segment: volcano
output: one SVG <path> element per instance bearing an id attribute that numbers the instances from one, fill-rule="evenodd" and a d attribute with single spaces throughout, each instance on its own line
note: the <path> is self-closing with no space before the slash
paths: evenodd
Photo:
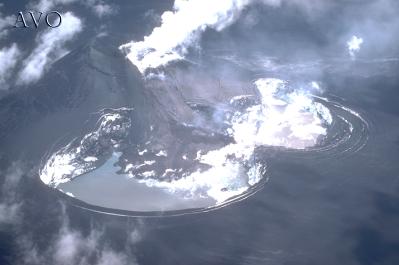
<path id="1" fill-rule="evenodd" d="M 1 141 L 9 157 L 13 157 L 13 150 L 24 149 L 27 157 L 40 168 L 40 178 L 46 184 L 54 188 L 78 178 L 89 171 L 98 176 L 96 169 L 111 162 L 111 167 L 116 166 L 114 175 L 123 174 L 127 178 L 169 182 L 184 178 L 191 174 L 205 171 L 212 166 L 199 160 L 200 154 L 223 147 L 235 140 L 225 131 L 226 124 L 221 121 L 230 115 L 237 106 L 253 102 L 253 95 L 229 105 L 229 99 L 236 95 L 240 95 L 249 92 L 220 86 L 220 80 L 206 74 L 205 70 L 185 61 L 164 70 L 170 78 L 165 79 L 159 78 L 145 79 L 131 63 L 106 39 L 93 39 L 90 43 L 73 51 L 53 64 L 46 76 L 33 86 L 16 88 L 14 93 L 2 99 L 2 134 Z M 202 79 L 201 88 L 195 82 L 188 73 L 193 72 Z M 249 170 L 250 165 L 244 165 L 235 170 Z M 228 191 L 229 187 L 218 187 L 222 193 Z M 153 208 L 160 211 L 165 208 Z M 89 199 L 90 203 L 97 203 Z"/>
<path id="2" fill-rule="evenodd" d="M 178 61 L 156 69 L 150 69 L 144 76 L 124 56 L 108 38 L 98 38 L 70 53 L 55 63 L 44 78 L 34 86 L 18 88 L 16 92 L 3 99 L 3 135 L 2 140 L 12 152 L 19 145 L 37 166 L 40 180 L 50 187 L 58 190 L 86 206 L 135 212 L 165 212 L 219 207 L 248 196 L 258 189 L 266 178 L 266 163 L 257 154 L 260 146 L 278 146 L 286 148 L 302 149 L 318 145 L 327 133 L 326 128 L 333 122 L 329 110 L 322 104 L 313 100 L 309 92 L 312 88 L 297 91 L 287 81 L 271 78 L 261 78 L 253 83 L 252 76 L 231 66 L 212 62 Z M 229 71 L 237 71 L 240 81 L 235 83 L 234 78 L 225 81 L 220 78 L 213 64 Z M 49 132 L 44 138 L 42 132 Z"/>

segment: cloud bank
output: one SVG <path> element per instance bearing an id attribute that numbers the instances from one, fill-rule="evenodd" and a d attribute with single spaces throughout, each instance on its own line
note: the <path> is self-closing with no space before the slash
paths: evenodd
<path id="1" fill-rule="evenodd" d="M 201 35 L 207 28 L 211 28 L 220 31 L 230 25 L 237 20 L 241 13 L 248 5 L 256 3 L 260 4 L 264 4 L 275 7 L 280 6 L 284 1 L 288 4 L 300 5 L 310 12 L 319 9 L 323 6 L 325 1 L 311 1 L 313 0 L 299 1 L 267 0 L 222 0 L 218 1 L 206 0 L 175 0 L 173 10 L 164 12 L 161 18 L 162 22 L 161 26 L 154 28 L 151 34 L 145 37 L 143 41 L 133 42 L 121 45 L 119 48 L 127 53 L 127 58 L 143 73 L 150 68 L 156 68 L 172 61 L 181 60 L 188 53 L 189 49 L 196 46 Z"/>
<path id="2" fill-rule="evenodd" d="M 119 48 L 124 49 L 128 52 L 127 57 L 137 66 L 142 73 L 148 68 L 156 68 L 171 61 L 182 59 L 189 49 L 199 38 L 201 33 L 208 27 L 221 30 L 232 23 L 241 11 L 250 1 L 248 0 L 222 0 L 218 1 L 206 0 L 192 0 L 188 1 L 182 0 L 176 0 L 174 4 L 173 11 L 167 11 L 162 14 L 162 25 L 153 29 L 150 35 L 145 37 L 143 41 L 124 44 Z"/>

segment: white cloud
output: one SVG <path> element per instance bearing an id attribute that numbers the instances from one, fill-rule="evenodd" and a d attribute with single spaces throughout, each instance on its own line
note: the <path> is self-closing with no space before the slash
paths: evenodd
<path id="1" fill-rule="evenodd" d="M 12 223 L 17 219 L 20 212 L 21 203 L 16 203 L 2 202 L 4 203 L 0 203 L 0 224 L 5 223 Z"/>
<path id="2" fill-rule="evenodd" d="M 64 5 L 69 4 L 78 0 L 40 0 L 31 5 L 31 7 L 41 12 L 51 11 L 55 6 L 60 5 Z"/>
<path id="3" fill-rule="evenodd" d="M 46 252 L 53 256 L 47 258 L 53 260 L 54 264 L 66 265 L 73 264 L 86 265 L 90 263 L 88 259 L 95 257 L 97 265 L 120 265 L 137 264 L 134 255 L 131 253 L 125 253 L 116 251 L 104 245 L 104 241 L 106 241 L 104 230 L 93 228 L 88 236 L 85 236 L 77 230 L 70 228 L 68 218 L 64 212 L 63 217 L 63 225 L 58 235 L 52 245 Z"/>
<path id="4" fill-rule="evenodd" d="M 100 17 L 107 15 L 112 14 L 114 11 L 110 5 L 106 4 L 98 4 L 94 6 L 94 10 L 96 14 Z"/>
<path id="5" fill-rule="evenodd" d="M 129 261 L 127 256 L 126 255 L 122 253 L 118 253 L 111 250 L 104 250 L 101 254 L 98 264 L 99 265 L 118 265 L 137 264 L 136 262 L 131 260 Z"/>
<path id="6" fill-rule="evenodd" d="M 133 244 L 135 244 L 139 242 L 142 238 L 142 236 L 140 230 L 142 230 L 142 227 L 141 228 L 139 227 L 140 228 L 135 228 L 130 234 L 129 241 Z M 140 225 L 142 226 L 142 224 Z"/>
<path id="7" fill-rule="evenodd" d="M 88 0 L 86 1 L 80 1 L 80 3 L 89 8 L 99 17 L 115 14 L 117 10 L 114 6 L 106 3 L 105 1 L 101 0 Z M 78 1 L 76 0 L 40 0 L 31 5 L 31 7 L 38 11 L 44 12 L 53 10 L 55 7 L 59 7 L 61 5 L 67 5 Z"/>
<path id="8" fill-rule="evenodd" d="M 3 15 L 1 11 L 0 14 L 0 39 L 4 37 L 8 34 L 8 29 L 12 27 L 16 17 L 12 15 L 8 16 Z M 3 5 L 4 4 L 0 4 L 0 9 Z"/>
<path id="9" fill-rule="evenodd" d="M 161 23 L 161 15 L 157 13 L 154 9 L 151 9 L 147 11 L 143 14 L 143 16 L 145 20 L 145 24 L 156 25 L 160 25 Z"/>
<path id="10" fill-rule="evenodd" d="M 355 36 L 352 36 L 350 40 L 347 42 L 347 46 L 349 54 L 350 54 L 351 58 L 355 58 L 356 53 L 360 50 L 361 46 L 363 43 L 364 42 L 363 39 L 354 35 Z"/>
<path id="11" fill-rule="evenodd" d="M 87 6 L 91 8 L 94 13 L 99 17 L 101 17 L 111 15 L 116 13 L 117 11 L 116 7 L 106 3 L 104 1 L 98 0 L 88 0 L 86 3 Z"/>
<path id="12" fill-rule="evenodd" d="M 0 90 L 7 90 L 9 87 L 9 78 L 11 77 L 13 69 L 14 69 L 20 57 L 21 52 L 20 51 L 15 43 L 10 46 L 11 47 L 1 49 L 0 52 Z"/>
<path id="13" fill-rule="evenodd" d="M 64 46 L 66 42 L 72 39 L 78 33 L 82 30 L 82 23 L 80 19 L 75 16 L 70 11 L 62 15 L 62 24 L 57 28 L 51 29 L 40 35 L 36 39 L 37 46 L 28 57 L 24 61 L 24 65 L 22 70 L 19 74 L 18 84 L 27 84 L 39 80 L 50 64 L 66 53 Z"/>
<path id="14" fill-rule="evenodd" d="M 0 206 L 0 224 L 7 223 L 19 223 L 19 217 L 21 216 L 20 207 L 23 205 L 18 195 L 17 188 L 20 182 L 23 172 L 19 164 L 15 162 L 7 171 L 4 175 L 4 182 L 1 188 L 2 190 L 2 196 Z M 0 172 L 1 173 L 5 172 Z"/>
<path id="15" fill-rule="evenodd" d="M 59 264 L 76 264 L 75 260 L 79 251 L 82 251 L 84 246 L 84 240 L 79 233 L 70 230 L 66 228 L 63 228 L 60 234 L 55 243 L 54 260 Z"/>

